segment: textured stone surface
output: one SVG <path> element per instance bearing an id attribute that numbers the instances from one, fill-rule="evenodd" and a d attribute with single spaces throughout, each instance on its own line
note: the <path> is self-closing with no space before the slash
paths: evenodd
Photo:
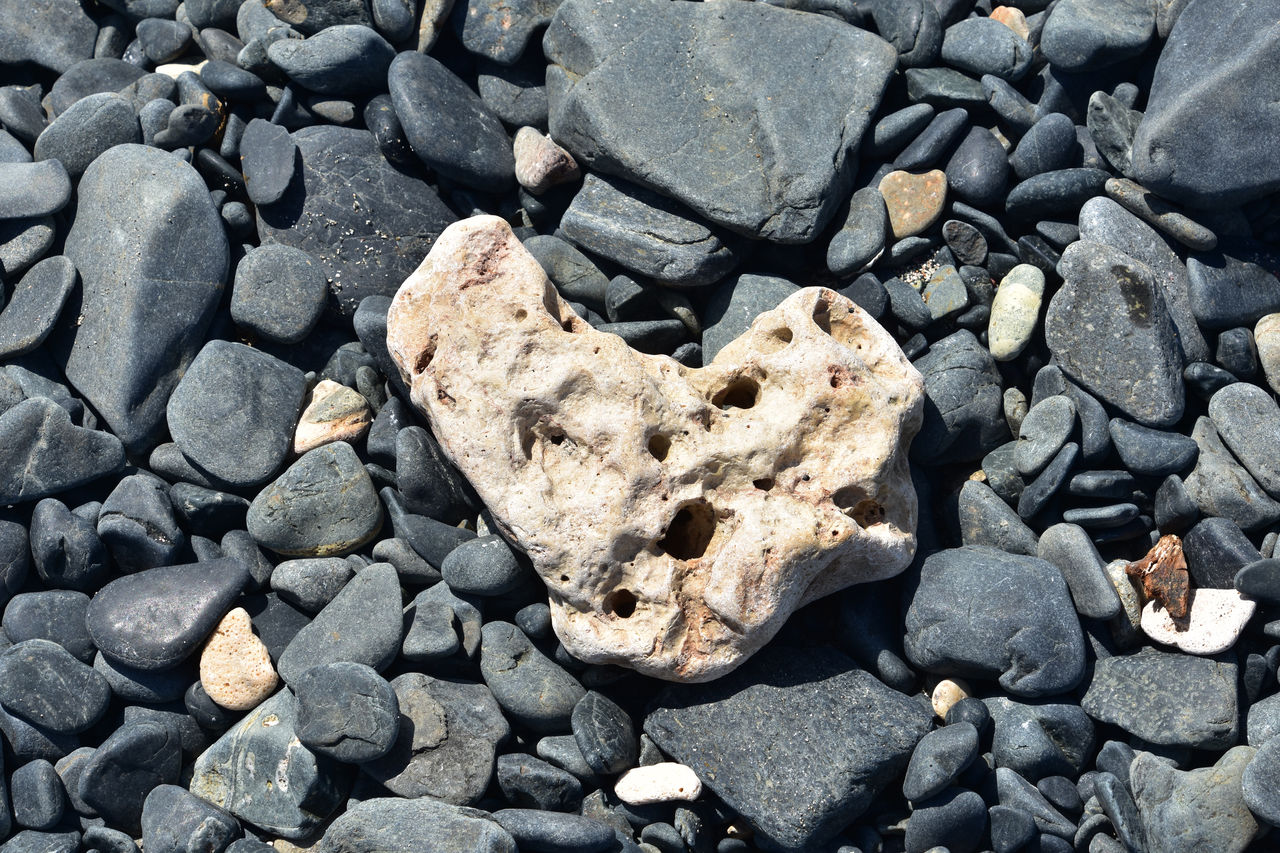
<path id="1" fill-rule="evenodd" d="M 880 38 L 835 20 L 755 3 L 714 4 L 569 0 L 556 12 L 543 43 L 550 63 L 547 76 L 551 135 L 590 168 L 625 177 L 676 198 L 710 220 L 745 234 L 786 242 L 805 242 L 817 236 L 845 196 L 852 177 L 850 150 L 856 150 L 896 63 L 893 48 Z M 817 69 L 839 67 L 840 75 L 819 73 Z"/>
<path id="2" fill-rule="evenodd" d="M 723 674 L 766 641 L 795 607 L 845 586 L 894 575 L 907 565 L 914 548 L 916 506 L 904 453 L 921 420 L 922 381 L 893 342 L 859 307 L 829 291 L 809 288 L 792 295 L 699 371 L 630 350 L 620 338 L 595 332 L 558 298 L 543 272 L 498 217 L 476 217 L 449 229 L 393 302 L 388 321 L 388 346 L 449 458 L 467 475 L 504 530 L 530 557 L 549 586 L 554 627 L 570 652 L 587 661 L 623 663 L 660 677 L 697 681 Z"/>
<path id="3" fill-rule="evenodd" d="M 225 615 L 214 630 L 200 657 L 200 682 L 207 695 L 220 706 L 235 711 L 250 710 L 271 695 L 278 683 L 278 678 L 265 645 L 254 635 L 249 614 L 243 608 L 235 607 Z"/>

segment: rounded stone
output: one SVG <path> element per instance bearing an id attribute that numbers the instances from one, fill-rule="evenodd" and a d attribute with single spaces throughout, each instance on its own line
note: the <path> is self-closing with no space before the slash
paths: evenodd
<path id="1" fill-rule="evenodd" d="M 1018 264 L 1001 281 L 992 303 L 988 332 L 988 346 L 995 361 L 1009 361 L 1021 354 L 1031 340 L 1037 324 L 1044 292 L 1045 276 L 1039 268 L 1029 264 Z"/>
<path id="2" fill-rule="evenodd" d="M 100 719 L 107 709 L 112 694 L 105 678 L 89 666 L 78 660 L 57 644 L 47 640 L 31 639 L 13 645 L 0 654 L 0 703 L 11 713 L 46 730 L 60 734 L 73 734 L 86 730 Z"/>
<path id="3" fill-rule="evenodd" d="M 242 607 L 236 607 L 229 611 L 218 624 L 206 644 L 200 658 L 199 668 L 201 685 L 210 699 L 227 710 L 242 711 L 255 707 L 271 695 L 278 683 L 278 678 L 265 645 L 253 632 L 250 616 Z"/>
<path id="4" fill-rule="evenodd" d="M 336 662 L 313 667 L 306 671 L 293 686 L 298 704 L 298 720 L 296 732 L 300 741 L 315 752 L 346 762 L 359 763 L 379 758 L 392 749 L 400 727 L 400 708 L 392 686 L 367 665 L 349 662 Z"/>
<path id="5" fill-rule="evenodd" d="M 307 337 L 321 317 L 328 297 L 328 285 L 325 269 L 317 259 L 303 250 L 282 244 L 269 243 L 250 249 L 237 265 L 230 308 L 232 318 L 237 324 L 268 340 L 286 344 L 298 343 Z"/>
<path id="6" fill-rule="evenodd" d="M 383 518 L 382 507 L 372 481 L 352 447 L 344 442 L 335 442 L 308 452 L 259 493 L 250 506 L 247 518 L 247 529 L 259 545 L 281 554 L 293 556 L 327 556 L 348 554 L 370 541 L 381 529 Z"/>
<path id="7" fill-rule="evenodd" d="M 574 707 L 571 717 L 571 727 L 578 747 L 587 764 L 597 773 L 606 775 L 619 773 L 635 765 L 639 755 L 639 745 L 631 718 L 624 710 L 609 698 L 593 690 L 588 692 Z"/>
<path id="8" fill-rule="evenodd" d="M 516 588 L 524 574 L 515 554 L 501 537 L 489 534 L 463 543 L 449 553 L 440 566 L 442 576 L 454 593 L 484 596 L 495 596 L 504 594 Z"/>

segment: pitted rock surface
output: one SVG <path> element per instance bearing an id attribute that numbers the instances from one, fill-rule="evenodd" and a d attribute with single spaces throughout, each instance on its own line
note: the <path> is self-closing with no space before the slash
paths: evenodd
<path id="1" fill-rule="evenodd" d="M 914 553 L 917 506 L 907 467 L 907 449 L 922 419 L 923 381 L 888 334 L 854 303 L 826 289 L 804 288 L 787 298 L 700 370 L 634 351 L 621 338 L 596 331 L 569 308 L 502 219 L 484 215 L 451 226 L 396 296 L 388 315 L 388 347 L 449 458 L 470 480 L 506 535 L 527 553 L 549 588 L 554 628 L 569 651 L 585 661 L 623 664 L 660 678 L 702 682 L 726 673 L 766 642 L 797 607 L 852 584 L 893 576 L 905 568 Z"/>

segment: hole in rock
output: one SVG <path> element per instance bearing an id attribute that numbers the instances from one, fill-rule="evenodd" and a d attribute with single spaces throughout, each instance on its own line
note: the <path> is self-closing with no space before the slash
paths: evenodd
<path id="1" fill-rule="evenodd" d="M 877 501 L 868 497 L 862 489 L 850 486 L 833 493 L 832 498 L 833 503 L 845 514 L 853 519 L 860 527 L 865 528 L 884 522 L 886 517 L 885 508 Z"/>
<path id="2" fill-rule="evenodd" d="M 548 440 L 552 445 L 559 446 L 564 442 L 566 437 L 562 430 L 553 430 L 548 433 Z"/>
<path id="3" fill-rule="evenodd" d="M 762 491 L 771 491 L 775 484 L 775 481 L 771 478 L 761 478 L 753 481 L 753 486 Z"/>
<path id="4" fill-rule="evenodd" d="M 430 364 L 433 358 L 435 349 L 435 343 L 432 339 L 423 349 L 415 361 L 413 373 L 419 374 L 425 371 Z"/>
<path id="5" fill-rule="evenodd" d="M 831 334 L 830 301 L 825 298 L 819 298 L 815 304 L 813 312 L 814 323 L 820 327 L 824 333 Z"/>
<path id="6" fill-rule="evenodd" d="M 758 382 L 749 376 L 739 376 L 712 398 L 712 403 L 721 409 L 737 408 L 744 409 L 753 407 L 758 400 L 760 389 Z"/>
<path id="7" fill-rule="evenodd" d="M 665 460 L 670 450 L 671 444 L 670 440 L 666 436 L 659 434 L 655 434 L 648 440 L 648 451 L 655 459 L 661 462 Z"/>
<path id="8" fill-rule="evenodd" d="M 633 593 L 626 589 L 617 589 L 607 595 L 602 602 L 603 611 L 607 614 L 626 619 L 632 616 L 636 610 L 637 598 Z"/>
<path id="9" fill-rule="evenodd" d="M 663 538 L 657 544 L 663 551 L 677 559 L 686 560 L 696 559 L 703 556 L 714 535 L 716 524 L 716 514 L 708 502 L 702 500 L 683 506 L 671 521 Z"/>
<path id="10" fill-rule="evenodd" d="M 563 582 L 568 582 L 570 577 L 566 574 L 561 574 L 560 577 L 560 581 Z"/>
<path id="11" fill-rule="evenodd" d="M 516 321 L 522 321 L 526 319 L 528 315 L 524 309 L 518 309 L 513 316 Z"/>
<path id="12" fill-rule="evenodd" d="M 791 330 L 785 326 L 774 331 L 773 334 L 777 339 L 784 343 L 790 343 L 793 339 L 793 334 Z"/>

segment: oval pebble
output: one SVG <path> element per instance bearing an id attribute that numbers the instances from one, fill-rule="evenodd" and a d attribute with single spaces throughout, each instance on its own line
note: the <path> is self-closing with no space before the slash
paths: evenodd
<path id="1" fill-rule="evenodd" d="M 702 783 L 691 767 L 675 762 L 661 762 L 656 764 L 633 768 L 622 774 L 614 785 L 614 793 L 621 801 L 630 805 L 644 805 L 677 801 L 695 801 L 702 793 Z"/>
<path id="2" fill-rule="evenodd" d="M 207 696 L 222 707 L 234 711 L 244 711 L 255 707 L 271 695 L 279 681 L 266 647 L 253 632 L 250 616 L 242 607 L 236 607 L 229 611 L 216 626 L 201 655 L 199 664 L 200 682 Z"/>

